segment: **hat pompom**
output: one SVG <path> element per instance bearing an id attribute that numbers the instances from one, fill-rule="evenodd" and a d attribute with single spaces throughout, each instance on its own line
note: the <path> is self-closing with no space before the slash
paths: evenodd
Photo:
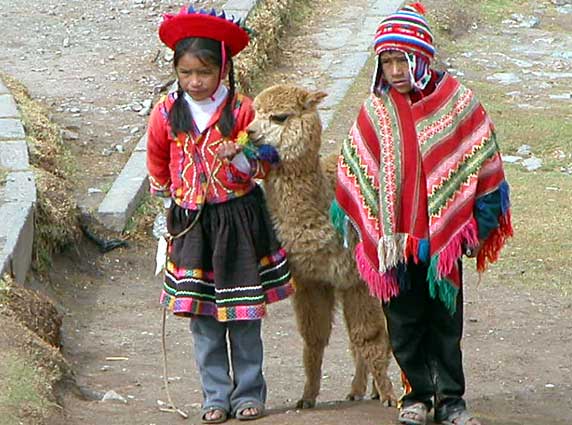
<path id="1" fill-rule="evenodd" d="M 427 13 L 425 6 L 421 3 L 420 2 L 416 2 L 414 3 L 408 5 L 408 6 L 416 10 L 419 14 L 424 15 Z"/>

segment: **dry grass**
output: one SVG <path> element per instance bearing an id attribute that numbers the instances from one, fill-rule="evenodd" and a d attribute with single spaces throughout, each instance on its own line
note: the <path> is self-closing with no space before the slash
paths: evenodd
<path id="1" fill-rule="evenodd" d="M 51 263 L 51 256 L 76 239 L 79 234 L 77 223 L 77 207 L 72 195 L 70 176 L 73 172 L 71 157 L 62 143 L 60 130 L 57 125 L 50 121 L 48 111 L 41 105 L 32 99 L 24 86 L 11 77 L 4 75 L 0 75 L 16 100 L 22 114 L 22 119 L 26 132 L 31 162 L 35 172 L 37 192 L 37 199 L 35 219 L 34 264 L 35 269 L 41 272 L 45 272 Z"/>
<path id="2" fill-rule="evenodd" d="M 53 347 L 37 335 L 24 323 L 20 319 L 18 311 L 29 308 L 29 303 L 38 295 L 17 286 L 7 276 L 0 280 L 0 349 L 0 422 L 4 425 L 35 424 L 43 424 L 45 419 L 50 416 L 57 415 L 61 409 L 56 402 L 53 391 L 53 386 L 71 373 L 71 369 L 57 348 Z M 16 298 L 13 293 L 19 293 Z M 55 310 L 50 304 L 51 310 Z"/>
<path id="3" fill-rule="evenodd" d="M 251 94 L 255 80 L 268 64 L 280 51 L 279 47 L 281 35 L 296 18 L 299 9 L 309 1 L 307 0 L 262 0 L 247 20 L 247 26 L 253 30 L 254 34 L 248 47 L 237 57 L 236 66 L 236 75 L 238 84 L 241 91 L 247 94 Z"/>

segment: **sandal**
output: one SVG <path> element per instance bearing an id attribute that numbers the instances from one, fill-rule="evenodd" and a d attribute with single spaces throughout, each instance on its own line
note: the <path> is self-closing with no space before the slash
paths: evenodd
<path id="1" fill-rule="evenodd" d="M 258 403 L 252 402 L 246 402 L 239 407 L 236 411 L 235 418 L 241 421 L 255 420 L 261 418 L 264 414 L 264 409 L 262 405 Z M 244 411 L 248 409 L 254 409 L 257 413 L 245 416 Z"/>
<path id="2" fill-rule="evenodd" d="M 480 421 L 477 420 L 475 416 L 471 414 L 466 410 L 460 410 L 454 411 L 445 419 L 437 423 L 444 425 L 481 425 Z"/>
<path id="3" fill-rule="evenodd" d="M 427 421 L 427 417 L 428 409 L 426 404 L 422 402 L 417 402 L 406 407 L 401 408 L 398 416 L 398 420 L 400 424 L 407 425 L 426 425 Z"/>
<path id="4" fill-rule="evenodd" d="M 218 407 L 210 407 L 202 409 L 201 414 L 201 422 L 205 424 L 217 424 L 225 422 L 228 420 L 228 416 L 227 412 L 223 409 Z M 208 419 L 207 416 L 209 413 L 213 413 L 215 412 L 220 412 L 221 416 L 219 417 Z"/>

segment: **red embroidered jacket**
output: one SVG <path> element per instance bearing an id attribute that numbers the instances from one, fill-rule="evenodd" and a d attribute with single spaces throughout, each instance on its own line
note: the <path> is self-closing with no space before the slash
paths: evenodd
<path id="1" fill-rule="evenodd" d="M 270 169 L 270 164 L 264 161 L 250 160 L 250 172 L 243 173 L 231 163 L 217 158 L 216 153 L 219 146 L 225 139 L 219 131 L 217 126 L 225 101 L 215 113 L 202 134 L 191 133 L 174 135 L 168 121 L 168 115 L 177 97 L 177 93 L 171 93 L 155 105 L 149 120 L 147 135 L 147 164 L 151 193 L 164 197 L 172 197 L 182 208 L 197 209 L 204 203 L 219 203 L 248 194 L 256 185 L 254 178 L 264 178 Z M 239 132 L 245 130 L 254 117 L 251 98 L 238 94 L 235 98 L 235 126 L 229 139 L 235 140 Z"/>

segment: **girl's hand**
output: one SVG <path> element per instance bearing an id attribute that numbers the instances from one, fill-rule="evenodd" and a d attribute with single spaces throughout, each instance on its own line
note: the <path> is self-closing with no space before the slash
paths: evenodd
<path id="1" fill-rule="evenodd" d="M 221 144 L 217 150 L 217 155 L 219 159 L 225 160 L 230 160 L 238 153 L 242 150 L 241 146 L 231 141 L 226 141 Z"/>

